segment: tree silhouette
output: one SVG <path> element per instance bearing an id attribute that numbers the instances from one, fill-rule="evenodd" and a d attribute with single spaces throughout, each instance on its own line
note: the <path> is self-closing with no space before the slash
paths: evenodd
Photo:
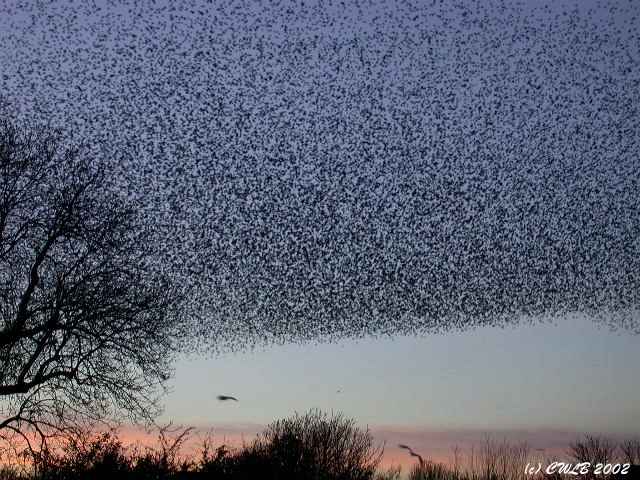
<path id="1" fill-rule="evenodd" d="M 15 120 L 0 120 L 0 435 L 12 445 L 19 441 L 32 452 L 45 448 L 53 436 L 70 434 L 95 422 L 128 418 L 135 421 L 150 420 L 157 412 L 158 395 L 168 377 L 171 354 L 184 334 L 178 308 L 182 296 L 154 262 L 151 247 L 146 245 L 134 206 L 112 189 L 104 165 L 86 157 L 83 147 L 65 145 L 59 132 L 39 127 L 19 127 Z"/>

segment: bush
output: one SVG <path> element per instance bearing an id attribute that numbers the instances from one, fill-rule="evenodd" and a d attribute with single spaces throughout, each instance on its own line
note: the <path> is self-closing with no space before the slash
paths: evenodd
<path id="1" fill-rule="evenodd" d="M 91 440 L 83 439 L 76 439 L 67 443 L 60 454 L 46 452 L 36 458 L 35 463 L 35 473 L 34 477 L 38 480 L 80 480 L 88 478 L 98 480 L 118 478 L 127 479 L 132 466 L 131 461 L 119 439 L 110 433 L 106 433 L 95 439 Z"/>
<path id="2" fill-rule="evenodd" d="M 299 415 L 272 423 L 255 442 L 230 458 L 224 456 L 203 466 L 203 469 L 233 472 L 232 478 L 256 478 L 277 480 L 293 478 L 303 480 L 369 480 L 373 478 L 382 455 L 383 449 L 374 447 L 372 434 L 367 430 L 358 429 L 353 420 L 344 418 L 341 414 L 328 415 L 315 409 L 303 415 Z"/>

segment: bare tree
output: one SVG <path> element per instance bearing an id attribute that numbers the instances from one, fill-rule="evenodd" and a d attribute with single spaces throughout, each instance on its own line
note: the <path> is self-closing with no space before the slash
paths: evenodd
<path id="1" fill-rule="evenodd" d="M 587 435 L 583 440 L 579 440 L 571 444 L 569 454 L 572 459 L 577 462 L 589 462 L 593 464 L 610 462 L 616 458 L 616 452 L 617 448 L 615 444 L 607 438 L 597 436 Z"/>
<path id="2" fill-rule="evenodd" d="M 620 447 L 622 454 L 622 461 L 630 463 L 636 465 L 640 465 L 640 439 L 630 439 L 622 443 Z"/>
<path id="3" fill-rule="evenodd" d="M 568 452 L 571 459 L 576 462 L 589 462 L 593 467 L 598 464 L 605 464 L 615 461 L 618 457 L 617 452 L 618 448 L 613 442 L 605 437 L 586 435 L 583 440 L 578 440 L 571 444 Z M 597 478 L 592 467 L 583 478 L 592 479 Z"/>
<path id="4" fill-rule="evenodd" d="M 149 420 L 158 412 L 158 396 L 169 375 L 171 354 L 183 329 L 177 307 L 181 297 L 168 279 L 154 263 L 151 249 L 144 240 L 136 209 L 120 195 L 109 190 L 104 166 L 84 156 L 82 147 L 65 146 L 61 134 L 42 128 L 19 128 L 14 120 L 0 120 L 0 436 L 14 445 L 18 438 L 32 452 L 45 447 L 52 436 L 69 433 L 92 422 L 128 417 L 134 421 Z"/>

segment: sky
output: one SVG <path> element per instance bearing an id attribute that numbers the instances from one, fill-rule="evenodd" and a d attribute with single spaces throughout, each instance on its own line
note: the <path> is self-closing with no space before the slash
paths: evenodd
<path id="1" fill-rule="evenodd" d="M 165 417 L 195 424 L 224 421 L 261 423 L 316 407 L 325 410 L 339 410 L 365 424 L 430 427 L 436 429 L 554 429 L 636 434 L 640 419 L 640 389 L 635 381 L 640 355 L 637 336 L 600 328 L 590 320 L 577 316 L 557 322 L 504 328 L 486 328 L 468 332 L 412 337 L 338 342 L 334 344 L 273 346 L 250 353 L 179 361 L 170 393 L 166 400 Z M 221 394 L 235 395 L 241 402 L 218 402 L 215 397 Z"/>
<path id="2" fill-rule="evenodd" d="M 0 2 L 0 105 L 22 120 L 58 126 L 110 168 L 112 187 L 136 205 L 158 257 L 154 268 L 167 271 L 191 292 L 188 317 L 203 349 L 177 362 L 162 420 L 224 430 L 230 436 L 253 432 L 274 419 L 315 407 L 342 412 L 393 445 L 406 436 L 439 453 L 490 430 L 554 446 L 584 431 L 626 435 L 640 432 L 639 340 L 640 324 L 640 182 L 638 113 L 640 94 L 640 16 L 635 2 L 560 1 L 364 2 L 281 2 L 274 6 L 250 2 L 123 2 Z M 220 393 L 239 397 L 239 402 L 217 402 Z"/>
<path id="3" fill-rule="evenodd" d="M 249 353 L 229 354 L 217 357 L 185 359 L 177 363 L 162 420 L 213 432 L 215 441 L 233 443 L 249 440 L 271 421 L 315 408 L 342 412 L 363 427 L 370 427 L 377 442 L 386 442 L 385 465 L 411 465 L 411 459 L 396 446 L 404 442 L 435 460 L 452 461 L 452 448 L 457 445 L 465 452 L 482 443 L 485 435 L 514 442 L 526 442 L 534 449 L 546 448 L 548 455 L 562 455 L 569 444 L 587 433 L 622 438 L 638 436 L 640 421 L 640 390 L 637 381 L 640 352 L 637 336 L 604 328 L 583 316 L 575 315 L 536 324 L 416 337 L 403 337 L 340 342 L 333 344 L 272 346 Z M 235 395 L 240 402 L 221 402 L 215 399 L 220 394 Z"/>

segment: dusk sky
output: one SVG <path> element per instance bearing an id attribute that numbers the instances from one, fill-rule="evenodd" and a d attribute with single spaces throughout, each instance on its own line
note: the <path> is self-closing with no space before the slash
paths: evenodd
<path id="1" fill-rule="evenodd" d="M 342 411 L 366 424 L 417 426 L 439 430 L 454 429 L 506 430 L 511 429 L 596 431 L 635 434 L 640 423 L 640 391 L 634 381 L 640 356 L 635 336 L 598 328 L 592 321 L 571 317 L 555 324 L 481 329 L 471 332 L 440 334 L 424 338 L 402 337 L 388 339 L 345 341 L 335 344 L 269 347 L 252 353 L 224 355 L 218 358 L 185 360 L 178 363 L 172 394 L 167 398 L 165 417 L 186 423 L 245 422 L 268 423 L 271 419 L 315 407 Z M 240 403 L 220 403 L 214 398 L 219 394 L 236 395 Z"/>
<path id="2" fill-rule="evenodd" d="M 274 420 L 314 408 L 339 411 L 374 430 L 396 461 L 403 432 L 419 447 L 439 458 L 456 443 L 468 445 L 484 432 L 510 435 L 553 450 L 585 431 L 627 436 L 640 433 L 640 194 L 640 10 L 634 1 L 459 1 L 257 2 L 15 1 L 0 1 L 0 106 L 22 120 L 56 125 L 112 167 L 114 189 L 138 204 L 159 260 L 151 267 L 170 272 L 191 293 L 188 314 L 199 341 L 195 353 L 177 360 L 161 420 L 213 429 L 238 440 Z M 217 401 L 216 395 L 233 395 L 240 401 Z"/>
<path id="3" fill-rule="evenodd" d="M 451 459 L 452 447 L 456 445 L 466 450 L 481 443 L 485 435 L 527 442 L 534 448 L 544 448 L 557 454 L 565 451 L 567 444 L 585 433 L 601 433 L 615 437 L 636 436 L 640 422 L 640 390 L 636 381 L 640 356 L 637 336 L 600 328 L 592 321 L 578 316 L 532 326 L 481 329 L 469 332 L 434 335 L 423 338 L 405 337 L 351 341 L 310 346 L 275 346 L 245 354 L 231 354 L 209 359 L 199 358 L 178 362 L 171 393 L 166 399 L 163 420 L 212 430 L 216 440 L 238 442 L 249 439 L 274 418 L 281 418 L 313 408 L 340 411 L 373 429 L 377 441 L 387 441 L 388 463 L 410 465 L 410 458 L 396 448 L 397 443 L 405 442 L 436 459 Z M 215 399 L 220 393 L 238 396 L 239 402 L 223 403 Z"/>

